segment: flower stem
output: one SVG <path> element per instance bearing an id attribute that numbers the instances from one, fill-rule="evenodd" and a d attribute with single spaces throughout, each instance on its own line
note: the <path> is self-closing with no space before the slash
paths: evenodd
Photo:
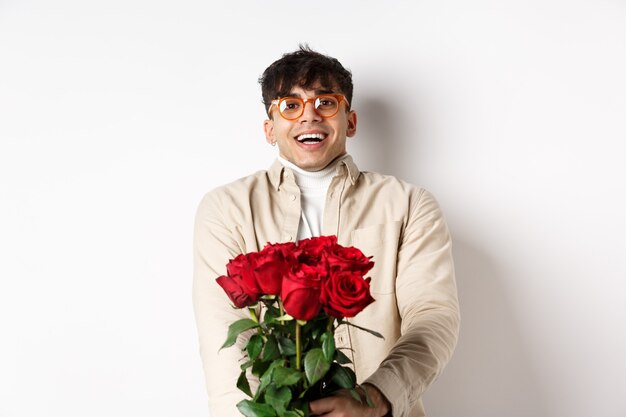
<path id="1" fill-rule="evenodd" d="M 282 301 L 282 300 L 279 296 L 278 300 L 280 312 L 280 317 L 283 317 L 285 313 Z M 284 320 L 281 318 L 280 320 L 281 324 L 284 324 Z"/>
<path id="2" fill-rule="evenodd" d="M 300 370 L 301 368 L 301 328 L 300 324 L 296 321 L 296 370 Z"/>

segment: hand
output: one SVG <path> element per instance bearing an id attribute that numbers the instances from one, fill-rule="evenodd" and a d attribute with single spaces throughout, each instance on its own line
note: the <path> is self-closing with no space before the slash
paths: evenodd
<path id="1" fill-rule="evenodd" d="M 361 389 L 366 389 L 375 406 L 374 408 L 369 407 L 366 402 L 362 404 L 354 399 L 347 390 L 341 390 L 332 396 L 325 398 L 313 401 L 308 405 L 312 415 L 327 417 L 383 417 L 387 415 L 391 408 L 390 403 L 378 389 L 372 385 L 364 384 Z"/>

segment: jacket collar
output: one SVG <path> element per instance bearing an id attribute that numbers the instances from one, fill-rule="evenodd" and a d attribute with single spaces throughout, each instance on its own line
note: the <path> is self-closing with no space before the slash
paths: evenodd
<path id="1" fill-rule="evenodd" d="M 339 159 L 337 166 L 337 175 L 342 176 L 347 174 L 353 186 L 361 173 L 349 154 L 346 154 Z M 283 166 L 277 158 L 268 171 L 268 175 L 270 182 L 274 188 L 278 191 L 284 180 L 284 172 L 289 169 Z"/>

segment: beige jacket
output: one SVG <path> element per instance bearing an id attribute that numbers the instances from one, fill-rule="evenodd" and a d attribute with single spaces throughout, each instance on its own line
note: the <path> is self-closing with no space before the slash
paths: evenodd
<path id="1" fill-rule="evenodd" d="M 362 331 L 340 326 L 336 333 L 337 347 L 352 347 L 352 357 L 358 381 L 372 383 L 390 400 L 393 417 L 412 417 L 425 416 L 420 397 L 442 370 L 453 352 L 458 336 L 459 314 L 449 232 L 441 212 L 433 196 L 426 191 L 389 176 L 359 171 L 349 156 L 345 156 L 338 165 L 337 172 L 328 190 L 323 222 L 323 235 L 337 235 L 339 244 L 358 247 L 376 263 L 370 274 L 372 295 L 377 300 L 351 321 L 384 334 L 384 341 Z M 261 250 L 266 243 L 286 242 L 295 239 L 300 218 L 300 193 L 292 172 L 276 161 L 268 171 L 261 171 L 209 192 L 200 203 L 195 224 L 193 301 L 212 417 L 230 417 L 241 416 L 234 405 L 246 396 L 235 387 L 242 356 L 243 339 L 236 346 L 218 351 L 225 339 L 228 325 L 246 314 L 232 307 L 225 293 L 214 280 L 225 273 L 226 262 L 241 253 Z"/>

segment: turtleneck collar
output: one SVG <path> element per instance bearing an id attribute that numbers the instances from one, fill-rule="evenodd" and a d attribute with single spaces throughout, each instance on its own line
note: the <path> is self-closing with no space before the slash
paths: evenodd
<path id="1" fill-rule="evenodd" d="M 336 168 L 336 174 L 341 176 L 343 175 L 347 175 L 349 179 L 349 184 L 354 185 L 361 173 L 349 154 L 347 154 L 338 158 Z M 276 158 L 267 172 L 268 178 L 274 189 L 279 190 L 283 181 L 283 171 L 287 168 Z"/>
<path id="2" fill-rule="evenodd" d="M 279 156 L 278 155 L 278 160 L 284 167 L 292 170 L 297 184 L 301 189 L 306 188 L 306 189 L 317 188 L 327 188 L 335 175 L 336 175 L 336 168 L 338 163 L 341 158 L 339 158 L 321 170 L 317 171 L 308 171 L 301 168 L 289 161 Z"/>

